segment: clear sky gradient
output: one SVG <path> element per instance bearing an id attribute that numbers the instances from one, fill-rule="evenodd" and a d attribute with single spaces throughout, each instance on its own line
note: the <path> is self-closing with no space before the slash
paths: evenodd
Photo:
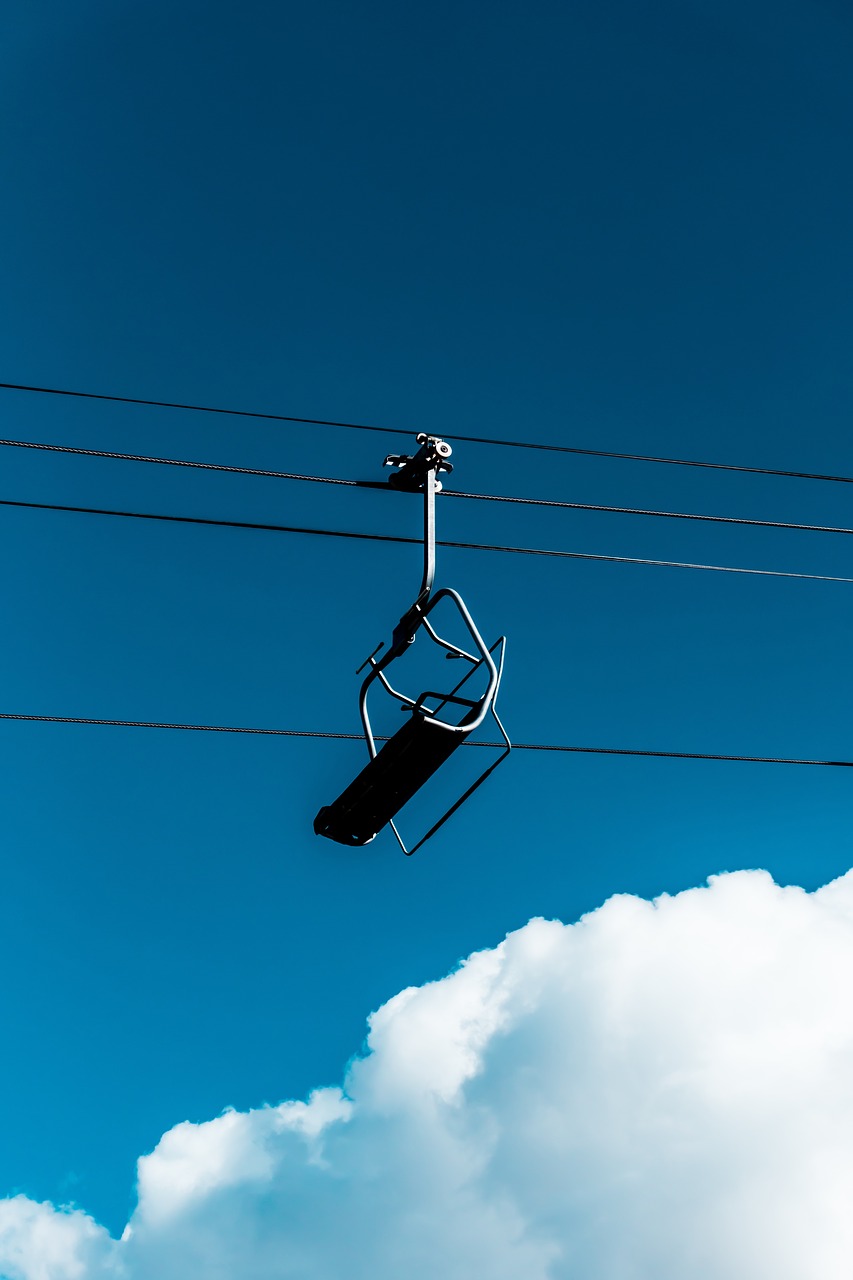
<path id="1" fill-rule="evenodd" d="M 3 196 L 0 206 L 0 380 L 401 427 L 400 437 L 0 392 L 3 437 L 378 480 L 384 455 L 429 430 L 853 475 L 850 9 L 831 0 L 429 4 L 14 0 L 0 18 Z M 677 891 L 719 870 L 766 866 L 779 882 L 815 887 L 850 867 L 853 778 L 844 770 L 517 753 L 430 846 L 406 861 L 387 835 L 354 852 L 314 838 L 311 821 L 362 765 L 359 744 L 6 722 L 2 727 L 0 1192 L 77 1202 L 119 1232 L 133 1201 L 134 1162 L 173 1124 L 292 1097 L 339 1079 L 371 1009 L 538 915 L 572 920 L 613 893 Z M 357 668 L 409 604 L 421 574 L 417 548 L 2 508 L 3 711 L 357 731 Z M 439 553 L 439 582 L 459 588 L 486 636 L 509 635 L 501 715 L 518 741 L 853 758 L 849 657 L 853 586 L 449 550 Z M 0 497 L 418 535 L 415 498 L 3 449 Z M 853 526 L 850 486 L 457 444 L 454 488 Z M 853 538 L 439 500 L 439 537 L 853 576 Z"/>

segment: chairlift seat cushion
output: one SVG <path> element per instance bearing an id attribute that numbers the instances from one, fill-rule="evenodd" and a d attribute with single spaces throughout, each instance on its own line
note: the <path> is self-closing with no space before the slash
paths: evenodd
<path id="1" fill-rule="evenodd" d="M 314 821 L 314 832 L 346 845 L 362 846 L 371 841 L 442 765 L 469 734 L 452 730 L 415 712 L 368 763 L 356 778 L 332 804 L 321 809 Z M 471 710 L 461 722 L 475 718 L 477 710 Z"/>

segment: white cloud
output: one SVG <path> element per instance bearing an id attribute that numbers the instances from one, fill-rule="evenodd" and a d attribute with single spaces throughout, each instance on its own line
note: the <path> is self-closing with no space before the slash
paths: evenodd
<path id="1" fill-rule="evenodd" d="M 20 1195 L 0 1201 L 0 1264 L 3 1280 L 86 1280 L 90 1277 L 111 1274 L 103 1268 L 115 1254 L 115 1244 L 91 1218 L 81 1212 L 57 1210 L 48 1204 L 40 1204 Z"/>
<path id="2" fill-rule="evenodd" d="M 761 871 L 720 876 L 706 887 L 650 902 L 618 896 L 573 926 L 536 920 L 438 982 L 399 993 L 370 1019 L 369 1055 L 352 1065 L 342 1090 L 320 1089 L 308 1101 L 221 1116 L 202 1125 L 178 1124 L 139 1165 L 139 1205 L 121 1241 L 114 1241 L 86 1215 L 17 1197 L 0 1203 L 0 1275 L 11 1280 L 350 1280 L 472 1280 L 778 1280 L 849 1280 L 853 1261 L 853 871 L 814 894 L 777 886 Z"/>

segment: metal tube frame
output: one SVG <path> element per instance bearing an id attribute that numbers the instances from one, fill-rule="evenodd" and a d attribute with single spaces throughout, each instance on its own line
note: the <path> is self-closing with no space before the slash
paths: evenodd
<path id="1" fill-rule="evenodd" d="M 411 848 L 407 848 L 393 819 L 388 822 L 403 853 L 407 856 L 411 856 L 427 842 L 482 784 L 510 753 L 513 746 L 497 713 L 495 703 L 503 667 L 505 648 L 505 637 L 500 637 L 491 648 L 492 651 L 500 646 L 500 655 L 497 667 L 498 674 L 497 683 L 489 709 L 506 746 L 501 753 L 479 776 Z M 467 679 L 473 672 L 473 667 L 462 680 Z"/>

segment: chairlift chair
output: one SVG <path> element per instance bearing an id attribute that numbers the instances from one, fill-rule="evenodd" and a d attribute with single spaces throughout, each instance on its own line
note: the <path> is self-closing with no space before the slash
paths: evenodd
<path id="1" fill-rule="evenodd" d="M 512 746 L 496 711 L 496 701 L 503 669 L 505 636 L 487 648 L 460 594 L 447 586 L 433 593 L 435 570 L 435 495 L 442 490 L 436 474 L 451 471 L 451 446 L 434 436 L 418 434 L 419 451 L 413 455 L 389 455 L 384 464 L 397 468 L 388 479 L 388 487 L 424 496 L 424 562 L 422 582 L 417 597 L 395 627 L 388 647 L 382 642 L 359 669 L 370 668 L 360 690 L 359 709 L 370 761 L 332 804 L 321 808 L 314 822 L 314 831 L 344 845 L 362 846 L 373 840 L 377 833 L 389 824 L 404 854 L 411 855 L 433 835 L 509 754 Z M 410 849 L 406 846 L 393 819 L 430 778 L 490 715 L 495 721 L 504 743 L 502 752 Z M 425 690 L 414 698 L 394 688 L 387 675 L 389 667 L 405 653 L 421 631 L 450 658 L 465 661 L 468 670 L 450 691 Z M 376 681 L 410 714 L 402 727 L 377 750 L 368 710 L 368 697 Z M 470 635 L 474 652 L 469 652 L 440 636 L 429 619 L 432 612 L 443 599 L 452 602 Z M 485 671 L 486 687 L 480 698 L 467 697 L 462 691 L 472 676 Z"/>

